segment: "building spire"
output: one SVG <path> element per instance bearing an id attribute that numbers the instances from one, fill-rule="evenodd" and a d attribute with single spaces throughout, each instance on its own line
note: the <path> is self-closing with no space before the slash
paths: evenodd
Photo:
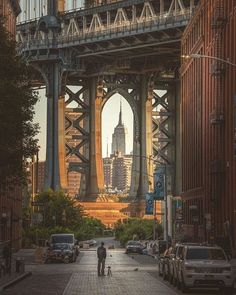
<path id="1" fill-rule="evenodd" d="M 122 119 L 122 103 L 120 98 L 120 108 L 119 119 L 119 123 L 117 124 L 122 125 L 123 124 Z"/>

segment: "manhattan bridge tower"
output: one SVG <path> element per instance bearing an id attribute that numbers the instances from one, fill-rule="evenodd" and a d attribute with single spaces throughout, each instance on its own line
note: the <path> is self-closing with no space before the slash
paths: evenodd
<path id="1" fill-rule="evenodd" d="M 153 167 L 167 167 L 168 194 L 176 194 L 177 187 L 175 174 L 180 168 L 179 140 L 176 136 L 180 120 L 179 113 L 180 103 L 178 74 L 180 63 L 180 42 L 183 31 L 187 24 L 198 1 L 194 0 L 132 0 L 128 1 L 96 0 L 79 1 L 53 0 L 21 0 L 22 10 L 17 28 L 18 52 L 34 70 L 31 81 L 38 85 L 45 85 L 47 100 L 47 135 L 45 188 L 60 189 L 67 189 L 67 173 L 74 171 L 81 174 L 80 193 L 90 200 L 104 193 L 104 184 L 101 136 L 101 114 L 104 106 L 111 96 L 117 93 L 125 98 L 133 111 L 134 119 L 133 161 L 130 197 L 139 200 L 143 199 L 146 193 L 153 190 Z M 72 101 L 76 105 L 70 108 Z"/>

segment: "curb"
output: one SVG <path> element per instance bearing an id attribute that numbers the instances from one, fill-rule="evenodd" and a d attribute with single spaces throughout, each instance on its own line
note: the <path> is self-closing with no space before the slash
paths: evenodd
<path id="1" fill-rule="evenodd" d="M 1 286 L 0 287 L 0 295 L 2 291 L 16 284 L 27 277 L 32 275 L 32 272 L 26 272 L 16 278 Z"/>

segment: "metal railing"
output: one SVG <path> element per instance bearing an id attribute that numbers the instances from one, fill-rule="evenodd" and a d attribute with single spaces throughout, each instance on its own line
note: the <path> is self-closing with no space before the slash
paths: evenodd
<path id="1" fill-rule="evenodd" d="M 163 29 L 174 26 L 178 23 L 184 22 L 189 20 L 192 14 L 192 10 L 189 8 L 184 10 L 180 10 L 174 13 L 164 14 L 148 18 L 138 19 L 135 21 L 126 21 L 119 24 L 112 24 L 108 26 L 102 26 L 93 30 L 89 28 L 77 32 L 73 34 L 67 35 L 66 32 L 56 34 L 54 38 L 50 38 L 46 33 L 44 38 L 39 39 L 29 35 L 27 41 L 23 42 L 19 42 L 18 48 L 21 50 L 27 50 L 41 48 L 59 47 L 65 44 L 78 43 L 82 43 L 91 42 L 92 40 L 96 41 L 102 37 L 103 39 L 118 37 L 121 35 L 135 35 L 157 30 Z"/>

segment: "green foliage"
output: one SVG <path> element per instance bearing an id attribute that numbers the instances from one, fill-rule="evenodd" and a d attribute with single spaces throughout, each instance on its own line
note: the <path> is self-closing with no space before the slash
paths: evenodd
<path id="1" fill-rule="evenodd" d="M 81 241 L 86 240 L 97 237 L 101 237 L 106 226 L 99 220 L 92 217 L 82 217 L 78 223 L 70 227 L 68 226 L 58 226 L 44 227 L 43 225 L 35 226 L 28 228 L 23 230 L 23 247 L 31 247 L 34 243 L 34 245 L 38 244 L 40 240 L 49 240 L 51 234 L 60 233 L 74 233 L 77 240 Z"/>
<path id="2" fill-rule="evenodd" d="M 119 221 L 115 224 L 115 236 L 117 240 L 119 240 L 122 245 L 125 245 L 127 241 L 134 239 L 141 240 L 149 239 L 152 235 L 153 229 L 153 220 L 150 220 L 135 218 L 131 219 L 128 219 L 123 222 Z M 161 225 L 157 222 L 157 234 L 159 237 L 162 233 L 162 229 Z"/>
<path id="3" fill-rule="evenodd" d="M 45 206 L 38 206 L 40 212 L 42 213 L 44 218 L 43 225 L 47 227 L 58 226 L 64 226 L 71 227 L 76 225 L 81 222 L 82 217 L 84 214 L 82 206 L 78 205 L 75 200 L 73 200 L 62 191 L 56 191 L 48 190 L 36 196 L 35 201 Z"/>
<path id="4" fill-rule="evenodd" d="M 51 235 L 52 234 L 67 233 L 71 233 L 73 232 L 70 228 L 57 226 L 55 227 L 47 227 L 33 226 L 26 230 L 23 230 L 22 241 L 23 239 L 23 247 L 31 247 L 33 243 L 35 245 L 39 244 L 39 240 L 49 240 Z"/>
<path id="5" fill-rule="evenodd" d="M 98 236 L 102 236 L 105 225 L 99 220 L 92 217 L 88 217 L 84 216 L 84 212 L 82 207 L 69 197 L 62 191 L 55 191 L 49 190 L 40 194 L 35 197 L 35 202 L 43 206 L 35 207 L 34 212 L 42 214 L 44 218 L 43 222 L 37 226 L 27 228 L 27 221 L 29 218 L 29 213 L 26 208 L 24 211 L 25 222 L 22 223 L 26 225 L 23 234 L 23 246 L 27 247 L 33 244 L 37 244 L 39 240 L 48 240 L 51 234 L 56 233 L 74 233 L 76 238 L 80 241 L 89 239 L 94 238 Z"/>
<path id="6" fill-rule="evenodd" d="M 105 229 L 105 225 L 99 220 L 95 218 L 91 217 L 83 217 L 81 221 L 77 227 L 76 233 L 76 237 L 79 241 L 91 239 L 95 237 L 102 236 L 103 234 L 103 230 Z"/>
<path id="7" fill-rule="evenodd" d="M 4 26 L 2 18 L 0 18 L 0 87 L 0 128 L 1 132 L 0 141 L 0 181 L 2 185 L 5 179 L 10 177 L 12 180 L 16 178 L 23 181 L 25 177 L 24 173 L 25 169 L 22 163 L 22 159 L 30 157 L 36 152 L 38 140 L 34 138 L 38 131 L 38 125 L 33 124 L 34 106 L 38 98 L 37 93 L 31 89 L 28 69 L 24 63 L 16 55 L 16 43 L 7 32 Z"/>

